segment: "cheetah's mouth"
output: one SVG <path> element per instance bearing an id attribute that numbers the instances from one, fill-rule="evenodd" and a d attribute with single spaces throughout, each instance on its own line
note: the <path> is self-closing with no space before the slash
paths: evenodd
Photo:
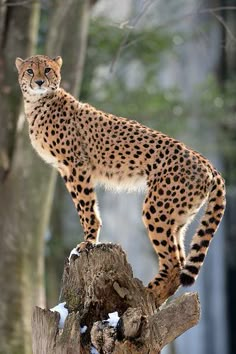
<path id="1" fill-rule="evenodd" d="M 48 88 L 46 87 L 38 87 L 32 88 L 31 86 L 31 92 L 34 94 L 44 94 L 48 92 Z"/>

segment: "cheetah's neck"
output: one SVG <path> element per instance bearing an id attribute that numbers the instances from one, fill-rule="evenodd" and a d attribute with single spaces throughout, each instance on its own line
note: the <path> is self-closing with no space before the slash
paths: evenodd
<path id="1" fill-rule="evenodd" d="M 48 103 L 52 104 L 53 102 L 62 101 L 63 97 L 65 97 L 66 93 L 63 89 L 59 88 L 58 90 L 52 93 L 44 94 L 45 95 L 39 94 L 35 94 L 25 93 L 24 96 L 24 104 L 25 112 L 28 122 L 31 123 L 34 116 L 32 113 L 38 111 L 39 113 L 41 109 L 46 109 Z"/>

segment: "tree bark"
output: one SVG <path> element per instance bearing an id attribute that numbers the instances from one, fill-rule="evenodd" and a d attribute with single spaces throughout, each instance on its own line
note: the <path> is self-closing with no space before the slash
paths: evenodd
<path id="1" fill-rule="evenodd" d="M 21 108 L 21 94 L 19 89 L 14 62 L 17 56 L 21 56 L 26 57 L 33 54 L 35 41 L 36 41 L 38 29 L 39 9 L 38 4 L 34 4 L 28 8 L 28 7 L 17 6 L 18 0 L 15 1 L 16 7 L 7 7 L 8 2 L 3 0 L 0 4 L 0 90 L 0 103 L 1 101 L 0 112 L 0 181 L 3 181 L 10 169 L 16 144 L 16 138 L 15 140 L 17 122 Z"/>
<path id="2" fill-rule="evenodd" d="M 228 326 L 229 332 L 228 330 L 229 353 L 236 353 L 236 319 L 235 315 L 236 311 L 235 299 L 236 295 L 236 286 L 235 282 L 236 272 L 236 262 L 234 257 L 236 250 L 235 230 L 236 228 L 235 212 L 236 202 L 236 156 L 235 152 L 236 130 L 235 114 L 236 108 L 234 100 L 231 104 L 231 114 L 232 118 L 230 120 L 230 115 L 224 120 L 223 124 L 219 127 L 220 133 L 224 132 L 224 138 L 228 145 L 228 148 L 221 151 L 225 174 L 226 181 L 229 192 L 227 195 L 227 208 L 224 216 L 226 228 L 225 227 L 226 273 L 227 310 Z M 236 11 L 224 11 L 222 10 L 220 15 L 225 25 L 220 24 L 221 36 L 222 43 L 219 63 L 218 68 L 218 78 L 222 92 L 227 95 L 227 85 L 236 75 L 236 55 L 234 45 L 231 45 L 232 38 L 236 38 Z M 222 0 L 218 3 L 223 7 L 227 5 L 227 0 Z M 231 36 L 227 30 L 230 29 Z"/>
<path id="3" fill-rule="evenodd" d="M 60 30 L 61 22 L 57 19 L 64 15 L 64 22 L 65 34 L 58 39 L 61 44 L 61 54 L 63 59 L 62 74 L 62 87 L 76 97 L 79 95 L 83 74 L 84 63 L 86 55 L 87 43 L 90 15 L 90 0 L 70 0 L 65 10 L 62 3 L 58 9 L 58 14 L 53 22 L 54 24 L 49 31 L 47 51 L 51 56 L 58 55 L 57 46 L 52 53 L 50 44 L 56 34 Z M 68 193 L 64 185 L 64 181 L 60 178 L 57 178 L 52 214 L 50 222 L 50 229 L 52 237 L 48 244 L 49 251 L 46 260 L 46 270 L 48 282 L 47 295 L 47 302 L 52 305 L 55 301 L 55 293 L 58 293 L 60 284 L 62 267 L 61 266 L 61 260 L 64 256 L 65 250 L 62 227 L 68 217 L 65 213 L 65 203 Z M 78 231 L 80 230 L 79 217 L 78 219 Z M 54 30 L 56 25 L 59 26 L 57 31 Z M 78 243 L 78 232 L 75 242 Z M 74 212 L 74 205 L 71 205 Z M 67 16 L 65 16 L 66 11 Z"/>
<path id="4" fill-rule="evenodd" d="M 198 323 L 200 314 L 200 307 L 197 293 L 184 294 L 167 305 L 163 305 L 157 312 L 155 305 L 155 300 L 138 279 L 133 278 L 131 266 L 127 262 L 125 254 L 119 246 L 110 244 L 100 244 L 96 246 L 90 246 L 81 252 L 79 256 L 72 256 L 70 263 L 67 261 L 64 268 L 61 296 L 66 303 L 69 313 L 63 330 L 58 331 L 59 314 L 36 307 L 32 316 L 33 348 L 33 354 L 90 353 L 91 346 L 95 347 L 99 353 L 131 354 L 142 353 L 159 353 L 164 346 Z M 109 314 L 117 311 L 120 318 L 117 326 L 110 326 L 107 320 Z M 78 324 L 82 327 L 87 326 L 86 332 L 81 334 Z"/>
<path id="5" fill-rule="evenodd" d="M 30 318 L 32 305 L 36 303 L 43 304 L 44 295 L 43 290 L 43 259 L 38 257 L 38 252 L 42 252 L 42 245 L 38 235 L 45 219 L 44 208 L 42 213 L 32 213 L 33 210 L 38 210 L 40 205 L 44 204 L 42 197 L 48 184 L 40 185 L 40 179 L 41 167 L 35 163 L 35 154 L 30 147 L 27 134 L 23 124 L 24 120 L 19 118 L 21 107 L 21 93 L 18 85 L 16 72 L 14 63 L 16 56 L 26 57 L 33 54 L 34 46 L 38 31 L 39 7 L 36 3 L 28 7 L 8 7 L 8 1 L 1 1 L 0 14 L 0 46 L 0 127 L 0 193 L 1 197 L 0 204 L 0 297 L 0 354 L 31 354 Z M 15 1 L 16 5 L 20 1 Z"/>
<path id="6" fill-rule="evenodd" d="M 65 38 L 66 38 L 62 44 L 62 54 L 66 59 L 63 66 L 62 71 L 63 80 L 62 83 L 63 87 L 76 97 L 78 97 L 80 90 L 83 74 L 82 76 L 86 54 L 87 46 L 88 33 L 90 17 L 90 0 L 75 0 L 69 10 L 68 16 L 66 22 Z M 67 55 L 69 49 L 71 55 Z M 71 70 L 72 66 L 75 69 Z M 70 36 L 72 32 L 74 35 Z"/>
<path id="7" fill-rule="evenodd" d="M 12 6 L 8 6 L 10 1 L 0 0 L 0 140 L 0 266 L 1 270 L 0 275 L 0 337 L 0 354 L 28 354 L 32 353 L 30 320 L 32 307 L 36 305 L 44 306 L 45 299 L 44 292 L 44 238 L 50 213 L 56 176 L 56 172 L 37 157 L 29 142 L 27 125 L 22 114 L 22 96 L 19 87 L 14 63 L 17 56 L 24 58 L 34 54 L 36 47 L 40 9 L 40 2 L 30 2 L 25 7 L 20 0 L 11 1 Z M 64 38 L 65 27 L 58 20 L 64 19 L 67 14 L 67 10 L 75 0 L 67 1 L 57 0 L 57 6 L 53 10 L 49 25 L 49 35 L 47 39 L 46 54 L 51 55 L 59 55 L 61 50 L 60 38 Z M 73 73 L 77 68 L 71 65 L 70 69 Z M 52 35 L 52 22 L 54 35 Z"/>

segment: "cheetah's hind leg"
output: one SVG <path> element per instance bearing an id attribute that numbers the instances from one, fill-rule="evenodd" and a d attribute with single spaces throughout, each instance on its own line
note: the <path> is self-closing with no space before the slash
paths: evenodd
<path id="1" fill-rule="evenodd" d="M 179 225 L 177 225 L 171 211 L 174 206 L 169 202 L 165 202 L 164 199 L 159 199 L 157 202 L 152 199 L 152 194 L 150 190 L 148 197 L 145 200 L 143 208 L 143 221 L 148 231 L 148 234 L 155 251 L 158 255 L 159 259 L 159 272 L 155 278 L 149 283 L 148 288 L 154 295 L 157 300 L 157 305 L 159 305 L 165 301 L 169 296 L 173 295 L 180 285 L 180 273 L 182 266 L 180 265 L 184 263 L 184 251 L 182 250 L 182 246 L 177 238 L 178 234 Z"/>

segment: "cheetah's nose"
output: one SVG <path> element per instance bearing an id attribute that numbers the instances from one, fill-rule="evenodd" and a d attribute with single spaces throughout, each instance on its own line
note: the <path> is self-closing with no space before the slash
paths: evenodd
<path id="1" fill-rule="evenodd" d="M 36 80 L 35 83 L 41 87 L 44 82 L 43 80 Z"/>

